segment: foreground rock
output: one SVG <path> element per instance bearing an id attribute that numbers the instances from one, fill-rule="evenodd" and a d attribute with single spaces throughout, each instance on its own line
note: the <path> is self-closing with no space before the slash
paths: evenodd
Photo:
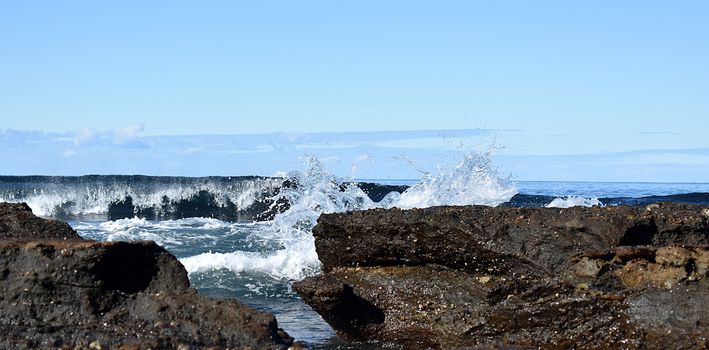
<path id="1" fill-rule="evenodd" d="M 200 296 L 190 287 L 185 269 L 175 257 L 153 242 L 118 242 L 108 243 L 83 240 L 67 225 L 34 217 L 26 205 L 0 203 L 0 290 L 0 349 L 15 349 L 87 348 L 96 349 L 195 349 L 212 347 L 218 349 L 285 349 L 293 340 L 279 328 L 273 315 L 256 311 L 233 300 L 214 300 Z"/>
<path id="2" fill-rule="evenodd" d="M 377 340 L 408 348 L 560 348 L 597 349 L 618 348 L 635 349 L 700 348 L 709 346 L 709 249 L 709 210 L 702 207 L 660 203 L 644 208 L 621 207 L 552 209 L 537 208 L 443 207 L 402 211 L 397 209 L 323 215 L 314 230 L 318 255 L 323 264 L 323 274 L 293 285 L 299 294 L 344 337 L 356 340 Z"/>

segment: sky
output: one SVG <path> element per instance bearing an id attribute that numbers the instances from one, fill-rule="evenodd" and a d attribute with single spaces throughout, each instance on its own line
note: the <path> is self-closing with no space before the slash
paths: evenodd
<path id="1" fill-rule="evenodd" d="M 466 152 L 493 148 L 501 171 L 521 180 L 659 181 L 709 182 L 709 2 L 703 1 L 263 1 L 28 1 L 0 2 L 0 161 L 2 174 L 80 175 L 87 173 L 137 173 L 157 175 L 268 175 L 295 167 L 308 155 L 320 156 L 342 176 L 356 166 L 361 177 L 411 177 L 436 166 L 443 160 L 453 162 Z"/>

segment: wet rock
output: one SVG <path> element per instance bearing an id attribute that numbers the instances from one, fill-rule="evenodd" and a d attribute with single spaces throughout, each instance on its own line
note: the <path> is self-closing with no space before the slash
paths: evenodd
<path id="1" fill-rule="evenodd" d="M 18 212 L 23 216 L 18 224 L 5 225 L 0 242 L 0 311 L 0 348 L 7 349 L 65 348 L 96 349 L 175 349 L 181 346 L 193 349 L 286 349 L 292 342 L 292 338 L 278 328 L 273 315 L 254 310 L 234 300 L 215 300 L 198 295 L 190 286 L 186 271 L 179 261 L 171 254 L 151 241 L 137 242 L 99 242 L 77 239 L 55 239 L 70 236 L 55 235 L 65 225 L 33 217 L 26 206 L 14 205 L 1 220 L 12 223 Z M 52 239 L 19 240 L 11 239 L 18 231 L 21 238 L 42 237 L 42 227 L 49 227 Z"/>
<path id="2" fill-rule="evenodd" d="M 314 230 L 317 251 L 325 274 L 296 283 L 293 288 L 343 337 L 355 340 L 376 340 L 407 349 L 432 348 L 455 349 L 459 348 L 632 349 L 698 348 L 709 346 L 709 286 L 707 281 L 709 224 L 703 207 L 662 203 L 650 207 L 532 208 L 446 207 L 409 210 L 375 210 L 321 216 Z"/>

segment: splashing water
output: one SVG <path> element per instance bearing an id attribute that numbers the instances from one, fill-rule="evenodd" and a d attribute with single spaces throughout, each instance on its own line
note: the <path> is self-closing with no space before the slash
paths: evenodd
<path id="1" fill-rule="evenodd" d="M 373 202 L 358 186 L 343 184 L 324 168 L 317 159 L 310 157 L 306 173 L 291 172 L 285 182 L 295 184 L 284 189 L 272 199 L 277 203 L 284 200 L 291 204 L 288 210 L 277 215 L 271 222 L 258 226 L 252 235 L 277 243 L 282 249 L 266 252 L 244 252 L 218 253 L 208 252 L 180 260 L 191 274 L 223 268 L 239 273 L 246 271 L 261 271 L 276 279 L 298 280 L 319 272 L 320 266 L 311 232 L 320 214 L 392 207 L 406 208 L 423 207 L 438 205 L 465 205 L 476 204 L 494 206 L 507 201 L 516 194 L 516 186 L 499 178 L 491 165 L 491 155 L 487 153 L 482 155 L 471 154 L 451 170 L 440 168 L 436 174 L 426 174 L 423 180 L 402 193 L 392 192 L 379 202 Z"/>
<path id="2" fill-rule="evenodd" d="M 177 255 L 193 279 L 217 275 L 227 271 L 238 277 L 247 277 L 262 290 L 273 292 L 273 285 L 279 295 L 292 281 L 316 274 L 321 270 L 311 231 L 320 214 L 377 208 L 409 208 L 439 205 L 459 205 L 478 204 L 495 206 L 510 199 L 516 192 L 515 186 L 508 181 L 501 179 L 491 165 L 490 152 L 482 154 L 470 154 L 452 168 L 441 167 L 434 173 L 425 174 L 422 180 L 402 193 L 392 192 L 379 202 L 373 202 L 361 188 L 349 181 L 342 181 L 326 170 L 316 158 L 309 158 L 306 172 L 291 172 L 283 178 L 272 180 L 251 180 L 238 184 L 240 190 L 229 189 L 232 196 L 248 194 L 250 202 L 257 190 L 270 183 L 282 184 L 281 190 L 267 198 L 272 207 L 286 204 L 288 209 L 280 211 L 271 221 L 242 223 L 205 218 L 192 218 L 160 221 L 136 218 L 99 222 L 78 222 L 73 224 L 84 237 L 100 240 L 153 240 Z M 162 184 L 148 188 L 150 193 L 141 195 L 137 189 L 131 189 L 129 194 L 146 199 L 146 203 L 160 201 L 146 196 L 161 196 L 171 188 Z M 113 187 L 119 194 L 97 193 L 95 202 L 104 207 L 107 198 L 119 198 L 125 194 L 126 186 Z M 178 188 L 172 198 L 184 196 L 183 188 Z M 82 208 L 90 208 L 91 201 L 87 198 Z M 217 194 L 219 189 L 209 188 Z"/>
<path id="3" fill-rule="evenodd" d="M 566 197 L 560 197 L 553 199 L 550 203 L 545 206 L 548 208 L 568 208 L 576 206 L 592 207 L 593 206 L 603 206 L 603 203 L 597 198 L 588 198 L 576 196 L 568 196 Z"/>
<path id="4" fill-rule="evenodd" d="M 320 214 L 327 213 L 368 209 L 376 206 L 361 189 L 353 185 L 341 186 L 334 176 L 325 170 L 317 159 L 309 158 L 308 168 L 305 173 L 295 172 L 289 173 L 285 182 L 294 186 L 284 188 L 273 198 L 274 206 L 285 201 L 291 205 L 286 211 L 279 214 L 270 222 L 257 225 L 252 234 L 253 238 L 276 242 L 281 249 L 265 252 L 249 252 L 237 251 L 229 253 L 215 253 L 209 252 L 186 258 L 181 260 L 190 274 L 223 268 L 237 273 L 258 271 L 278 280 L 298 280 L 320 271 L 320 263 L 318 259 L 311 230 Z"/>
<path id="5" fill-rule="evenodd" d="M 495 206 L 508 201 L 517 193 L 516 185 L 501 178 L 491 164 L 491 155 L 489 152 L 484 154 L 469 154 L 458 164 L 453 169 L 439 168 L 436 174 L 425 174 L 422 180 L 397 197 L 394 193 L 390 198 L 386 198 L 388 207 L 398 207 L 404 209 L 446 205 L 480 205 Z"/>

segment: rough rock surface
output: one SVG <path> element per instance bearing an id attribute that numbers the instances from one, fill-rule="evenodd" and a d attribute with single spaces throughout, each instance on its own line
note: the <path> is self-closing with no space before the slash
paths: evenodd
<path id="1" fill-rule="evenodd" d="M 200 296 L 190 286 L 185 269 L 174 256 L 153 242 L 98 242 L 80 239 L 69 226 L 34 217 L 25 205 L 0 203 L 0 238 L 0 320 L 0 348 L 7 349 L 108 349 L 198 349 L 202 348 L 231 349 L 285 349 L 293 340 L 279 328 L 273 315 L 254 310 L 234 300 L 215 300 Z"/>
<path id="2" fill-rule="evenodd" d="M 61 221 L 44 219 L 36 217 L 26 203 L 0 203 L 0 239 L 28 240 L 37 239 L 68 239 L 79 240 L 82 238 L 66 223 Z"/>
<path id="3" fill-rule="evenodd" d="M 536 208 L 444 207 L 408 210 L 375 210 L 321 216 L 315 229 L 316 247 L 325 274 L 296 283 L 293 288 L 344 337 L 356 340 L 377 340 L 406 348 L 503 348 L 652 349 L 709 347 L 709 210 L 703 207 L 664 203 L 646 207 Z"/>

